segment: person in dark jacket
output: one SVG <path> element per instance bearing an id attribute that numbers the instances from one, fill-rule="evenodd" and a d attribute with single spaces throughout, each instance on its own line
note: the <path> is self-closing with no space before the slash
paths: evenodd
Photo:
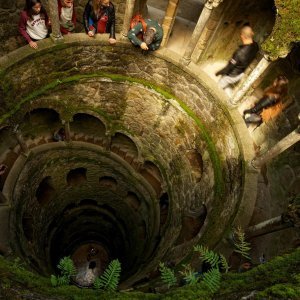
<path id="1" fill-rule="evenodd" d="M 282 111 L 283 107 L 283 101 L 286 96 L 288 92 L 288 79 L 283 75 L 278 75 L 275 79 L 272 85 L 265 89 L 263 96 L 253 107 L 244 111 L 244 117 L 246 124 L 254 123 L 258 126 L 263 122 L 265 122 L 275 117 Z"/>
<path id="2" fill-rule="evenodd" d="M 129 30 L 128 34 L 128 38 L 132 43 L 133 45 L 138 46 L 143 50 L 146 51 L 151 50 L 153 51 L 158 49 L 159 48 L 163 38 L 163 30 L 161 26 L 157 21 L 149 19 L 146 19 L 142 21 L 145 22 L 145 26 L 140 22 L 131 29 Z M 140 33 L 142 33 L 142 39 L 139 38 Z M 146 27 L 146 28 L 144 33 L 144 27 Z"/>
<path id="3" fill-rule="evenodd" d="M 242 27 L 241 31 L 240 36 L 242 43 L 239 47 L 234 53 L 231 59 L 226 66 L 215 74 L 216 76 L 223 75 L 219 81 L 219 86 L 231 97 L 232 87 L 235 83 L 239 82 L 244 75 L 244 72 L 248 66 L 249 66 L 256 56 L 259 49 L 258 44 L 253 40 L 254 34 L 253 29 L 247 25 Z"/>
<path id="4" fill-rule="evenodd" d="M 89 0 L 85 8 L 83 16 L 85 31 L 90 37 L 94 37 L 96 33 L 109 33 L 109 44 L 116 44 L 115 29 L 115 12 L 114 5 L 108 0 Z"/>

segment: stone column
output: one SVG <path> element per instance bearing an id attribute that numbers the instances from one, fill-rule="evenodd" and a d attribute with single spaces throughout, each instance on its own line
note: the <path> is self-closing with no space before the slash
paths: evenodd
<path id="1" fill-rule="evenodd" d="M 300 205 L 299 200 L 295 199 L 288 205 L 287 211 L 281 215 L 262 222 L 256 225 L 250 227 L 246 230 L 246 234 L 247 238 L 252 238 L 261 236 L 288 228 L 293 227 L 300 227 L 300 217 L 299 219 Z"/>
<path id="2" fill-rule="evenodd" d="M 257 169 L 260 168 L 267 163 L 287 149 L 292 146 L 299 141 L 300 141 L 300 124 L 296 129 L 280 141 L 273 147 L 264 154 L 258 157 L 253 159 L 251 163 L 253 167 Z"/>
<path id="3" fill-rule="evenodd" d="M 62 120 L 62 124 L 64 125 L 65 135 L 65 140 L 66 142 L 70 142 L 71 140 L 70 124 L 70 122 L 68 121 Z"/>
<path id="4" fill-rule="evenodd" d="M 235 105 L 240 101 L 247 92 L 251 86 L 263 73 L 271 63 L 271 61 L 265 56 L 264 56 L 253 70 L 248 77 L 242 84 L 238 89 L 236 93 L 233 96 L 231 103 Z"/>
<path id="5" fill-rule="evenodd" d="M 60 24 L 59 20 L 58 9 L 57 0 L 50 0 L 48 1 L 49 11 L 49 15 L 51 22 L 52 34 L 51 32 L 50 36 L 55 43 L 61 42 L 63 41 L 63 37 L 60 31 Z"/>
<path id="6" fill-rule="evenodd" d="M 224 0 L 208 0 L 205 4 L 202 11 L 195 28 L 189 43 L 185 51 L 183 58 L 181 59 L 181 63 L 184 65 L 188 65 L 191 61 L 191 56 L 202 33 L 212 12 L 212 9 L 218 7 L 218 5 Z"/>
<path id="7" fill-rule="evenodd" d="M 16 125 L 13 130 L 13 132 L 22 151 L 25 155 L 28 154 L 29 150 L 27 145 L 23 139 L 22 135 L 18 127 L 18 125 Z"/>
<path id="8" fill-rule="evenodd" d="M 193 62 L 196 63 L 199 61 L 206 48 L 209 41 L 212 37 L 216 29 L 220 23 L 222 19 L 222 13 L 224 13 L 223 9 L 218 8 L 213 10 L 211 15 L 207 22 L 207 23 L 198 41 L 191 57 Z"/>
<path id="9" fill-rule="evenodd" d="M 255 225 L 248 228 L 245 233 L 247 238 L 252 238 L 261 236 L 270 233 L 281 230 L 290 227 L 292 225 L 283 223 L 282 216 L 278 216 L 267 220 Z"/>
<path id="10" fill-rule="evenodd" d="M 112 134 L 110 130 L 107 130 L 105 134 L 105 135 L 107 138 L 105 145 L 105 149 L 106 151 L 110 151 L 111 150 L 112 138 Z"/>
<path id="11" fill-rule="evenodd" d="M 168 6 L 165 15 L 164 20 L 162 26 L 164 33 L 163 41 L 162 42 L 161 46 L 165 46 L 167 43 L 169 39 L 170 34 L 172 30 L 176 16 L 177 11 L 179 2 L 179 0 L 169 0 Z"/>
<path id="12" fill-rule="evenodd" d="M 135 2 L 135 0 L 127 0 L 126 2 L 126 6 L 125 11 L 123 23 L 122 35 L 125 37 L 127 37 L 127 34 L 130 27 L 130 22 L 134 12 Z"/>

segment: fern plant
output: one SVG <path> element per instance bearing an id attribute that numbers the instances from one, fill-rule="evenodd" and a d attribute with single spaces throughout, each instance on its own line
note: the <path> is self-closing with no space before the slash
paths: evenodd
<path id="1" fill-rule="evenodd" d="M 218 268 L 220 263 L 220 258 L 219 254 L 216 253 L 201 245 L 196 245 L 198 246 L 194 246 L 194 251 L 199 253 L 202 260 L 210 264 L 212 268 Z"/>
<path id="2" fill-rule="evenodd" d="M 229 266 L 227 261 L 225 257 L 221 254 L 220 255 L 220 262 L 222 270 L 226 271 L 225 272 L 226 274 L 229 270 Z"/>
<path id="3" fill-rule="evenodd" d="M 208 288 L 212 293 L 214 293 L 220 288 L 221 278 L 221 274 L 218 268 L 213 268 L 208 271 L 209 272 L 204 273 L 203 281 Z"/>
<path id="4" fill-rule="evenodd" d="M 159 266 L 159 270 L 161 273 L 161 278 L 164 283 L 168 285 L 168 289 L 169 288 L 172 286 L 176 285 L 177 281 L 177 279 L 175 275 L 174 271 L 167 267 L 166 267 L 164 263 L 160 263 Z"/>
<path id="5" fill-rule="evenodd" d="M 180 274 L 183 275 L 183 278 L 186 284 L 191 285 L 196 284 L 198 282 L 199 276 L 197 276 L 197 272 L 194 272 L 196 271 L 192 269 L 190 265 L 183 265 L 184 269 L 183 271 L 180 271 Z"/>
<path id="6" fill-rule="evenodd" d="M 237 228 L 234 233 L 234 245 L 236 249 L 234 251 L 238 253 L 242 256 L 247 259 L 250 259 L 249 251 L 251 250 L 250 243 L 246 242 L 245 239 L 245 234 L 241 228 L 242 227 L 237 227 Z"/>
<path id="7" fill-rule="evenodd" d="M 119 282 L 121 270 L 121 264 L 118 259 L 111 261 L 110 263 L 101 276 L 95 280 L 94 284 L 94 288 L 97 289 L 101 289 L 110 291 L 114 291 L 117 289 Z"/>
<path id="8" fill-rule="evenodd" d="M 58 265 L 57 266 L 57 267 L 60 271 L 61 275 L 59 276 L 51 275 L 50 281 L 51 281 L 52 286 L 61 286 L 70 284 L 71 278 L 72 277 L 76 275 L 76 269 L 72 260 L 70 257 L 65 257 L 60 260 Z"/>

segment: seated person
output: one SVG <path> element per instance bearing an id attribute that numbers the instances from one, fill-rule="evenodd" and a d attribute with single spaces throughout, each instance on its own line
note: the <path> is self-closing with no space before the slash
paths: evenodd
<path id="1" fill-rule="evenodd" d="M 69 34 L 73 32 L 74 32 L 76 24 L 76 17 L 74 9 L 73 0 L 58 0 L 58 9 L 60 25 L 60 30 L 62 34 Z"/>
<path id="2" fill-rule="evenodd" d="M 163 30 L 161 26 L 157 21 L 149 19 L 145 19 L 144 21 L 143 19 L 139 22 L 129 30 L 128 34 L 128 38 L 135 46 L 139 46 L 142 50 L 146 51 L 151 50 L 153 51 L 158 49 L 159 48 L 163 38 Z M 139 38 L 140 33 L 142 33 L 141 38 Z"/>
<path id="3" fill-rule="evenodd" d="M 21 11 L 19 23 L 18 28 L 19 26 L 19 31 L 29 44 L 31 48 L 37 49 L 38 47 L 36 41 L 41 40 L 48 37 L 48 27 L 50 26 L 50 22 L 46 11 L 42 5 L 40 0 L 28 0 L 23 11 Z"/>
<path id="4" fill-rule="evenodd" d="M 281 75 L 274 80 L 272 85 L 265 89 L 263 96 L 253 107 L 244 111 L 244 119 L 247 124 L 254 123 L 258 126 L 263 122 L 265 122 L 272 118 L 276 116 L 282 111 L 283 107 L 283 102 L 282 102 L 288 91 L 288 80 L 285 76 Z"/>
<path id="5" fill-rule="evenodd" d="M 66 137 L 64 128 L 61 128 L 53 134 L 53 140 L 58 142 L 59 141 L 64 141 Z"/>
<path id="6" fill-rule="evenodd" d="M 96 33 L 109 33 L 109 44 L 116 44 L 115 29 L 115 12 L 114 5 L 108 0 L 89 0 L 85 7 L 83 18 L 85 30 L 89 37 L 94 37 Z"/>
<path id="7" fill-rule="evenodd" d="M 246 25 L 241 28 L 240 37 L 242 43 L 239 47 L 234 53 L 232 57 L 226 66 L 215 74 L 217 76 L 221 75 L 222 76 L 218 82 L 220 87 L 225 90 L 225 91 L 231 97 L 232 89 L 232 85 L 233 85 L 240 81 L 243 76 L 244 76 L 244 72 L 254 59 L 259 49 L 258 45 L 253 39 L 254 33 L 251 27 Z"/>

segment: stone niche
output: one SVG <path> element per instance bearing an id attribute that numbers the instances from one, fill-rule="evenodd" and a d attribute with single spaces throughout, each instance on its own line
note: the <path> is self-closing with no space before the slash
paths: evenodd
<path id="1" fill-rule="evenodd" d="M 50 47 L 10 63 L 2 77 L 2 89 L 5 95 L 0 104 L 6 112 L 1 119 L 3 123 L 20 122 L 28 112 L 40 108 L 50 108 L 56 111 L 61 119 L 69 122 L 74 144 L 77 138 L 87 147 L 96 147 L 97 126 L 84 125 L 86 120 L 90 124 L 97 124 L 94 118 L 101 120 L 97 139 L 103 141 L 97 153 L 110 153 L 131 166 L 132 174 L 141 181 L 154 196 L 153 200 L 146 202 L 145 193 L 134 189 L 130 179 L 126 189 L 112 171 L 101 174 L 86 164 L 91 160 L 91 153 L 81 154 L 80 149 L 70 149 L 74 162 L 78 159 L 83 163 L 74 163 L 66 157 L 64 163 L 58 163 L 60 170 L 56 170 L 51 162 L 55 153 L 39 156 L 42 161 L 38 168 L 34 167 L 38 159 L 32 160 L 37 155 L 33 144 L 31 155 L 14 183 L 4 187 L 6 194 L 14 195 L 9 199 L 12 206 L 13 221 L 11 228 L 14 237 L 15 249 L 25 255 L 29 251 L 32 257 L 48 257 L 45 261 L 60 255 L 51 251 L 51 245 L 43 254 L 37 238 L 37 232 L 44 232 L 40 242 L 47 244 L 53 219 L 59 220 L 67 206 L 73 216 L 74 205 L 80 205 L 80 200 L 89 201 L 104 195 L 114 195 L 120 190 L 126 209 L 122 215 L 121 200 L 116 196 L 116 206 L 109 203 L 103 203 L 110 208 L 94 208 L 109 211 L 120 225 L 119 231 L 133 232 L 128 243 L 137 250 L 129 255 L 127 282 L 132 283 L 141 278 L 156 267 L 160 260 L 182 260 L 194 244 L 200 242 L 212 246 L 218 243 L 237 212 L 242 197 L 243 167 L 239 142 L 231 125 L 232 121 L 218 100 L 204 86 L 202 82 L 161 56 L 143 55 L 126 42 L 120 42 L 117 47 L 107 46 L 106 41 L 86 42 L 85 37 L 77 37 L 83 40 Z M 193 217 L 196 225 L 191 227 L 186 220 L 191 211 L 199 211 L 205 202 L 207 212 L 203 221 Z M 128 229 L 130 221 L 126 221 L 126 210 L 131 215 L 140 214 L 140 218 L 131 217 L 138 222 L 135 230 Z M 190 229 L 188 242 L 179 243 L 178 236 Z M 26 178 L 32 178 L 32 196 L 22 186 L 26 186 Z M 46 223 L 40 219 L 40 208 L 53 207 L 44 212 Z M 16 224 L 21 227 L 23 215 L 25 232 L 19 228 L 18 238 L 15 234 Z M 110 191 L 95 196 L 93 188 Z M 141 257 L 143 245 L 148 249 L 148 256 Z M 51 264 L 46 262 L 42 271 L 47 273 Z M 145 242 L 139 248 L 139 238 L 144 238 Z M 25 130 L 31 126 L 24 126 L 23 136 L 29 136 Z M 136 261 L 142 264 L 142 269 L 132 262 Z M 117 241 L 121 242 L 123 236 L 121 232 Z M 29 201 L 34 201 L 37 205 L 31 206 Z M 80 132 L 81 124 L 85 135 Z M 29 245 L 27 235 L 31 240 Z M 120 166 L 113 169 L 120 170 Z"/>

